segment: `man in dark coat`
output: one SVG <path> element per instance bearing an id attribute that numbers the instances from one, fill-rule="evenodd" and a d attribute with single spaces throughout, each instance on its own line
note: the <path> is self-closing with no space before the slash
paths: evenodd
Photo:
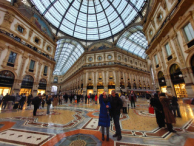
<path id="1" fill-rule="evenodd" d="M 116 132 L 113 136 L 113 137 L 117 137 L 117 139 L 119 142 L 122 138 L 121 134 L 121 130 L 119 121 L 120 115 L 120 111 L 123 105 L 122 101 L 119 97 L 119 96 L 116 95 L 115 90 L 112 90 L 111 103 L 111 115 L 114 121 L 115 126 L 116 130 Z"/>
<path id="2" fill-rule="evenodd" d="M 179 109 L 179 105 L 177 101 L 178 101 L 177 97 L 175 96 L 173 96 L 171 101 L 172 103 L 173 112 L 175 117 L 177 117 L 175 116 L 181 117 L 180 110 Z M 176 113 L 177 111 L 177 115 Z"/>
<path id="3" fill-rule="evenodd" d="M 37 95 L 34 99 L 33 97 L 32 104 L 33 102 L 34 106 L 33 116 L 36 116 L 36 112 L 39 107 L 39 106 L 41 102 L 42 96 L 41 98 L 41 93 L 39 93 L 38 96 Z"/>
<path id="4" fill-rule="evenodd" d="M 20 104 L 20 108 L 22 111 L 23 108 L 24 102 L 25 104 L 26 98 L 25 94 L 24 92 L 19 102 Z"/>

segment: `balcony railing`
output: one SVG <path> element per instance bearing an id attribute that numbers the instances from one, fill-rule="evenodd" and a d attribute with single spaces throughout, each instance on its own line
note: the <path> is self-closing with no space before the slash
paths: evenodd
<path id="1" fill-rule="evenodd" d="M 40 54 L 41 55 L 42 55 L 53 61 L 55 61 L 54 58 L 50 57 L 49 55 L 44 53 L 39 50 L 34 46 L 31 45 L 22 40 L 20 39 L 22 38 L 20 38 L 15 35 L 4 30 L 0 29 L 0 33 L 4 34 L 9 37 L 18 42 L 25 46 L 26 46 L 31 49 Z"/>

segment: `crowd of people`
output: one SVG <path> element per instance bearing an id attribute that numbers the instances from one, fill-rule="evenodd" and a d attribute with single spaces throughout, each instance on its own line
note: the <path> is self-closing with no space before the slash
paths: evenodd
<path id="1" fill-rule="evenodd" d="M 33 104 L 34 105 L 33 116 L 36 116 L 37 109 L 44 108 L 45 102 L 47 105 L 47 114 L 50 114 L 50 106 L 53 101 L 53 107 L 55 107 L 62 104 L 62 102 L 67 103 L 73 103 L 77 104 L 81 102 L 81 103 L 90 104 L 91 102 L 96 104 L 99 99 L 100 108 L 99 121 L 98 125 L 101 126 L 102 132 L 102 140 L 105 141 L 105 130 L 106 132 L 106 140 L 109 141 L 109 132 L 110 122 L 112 119 L 115 125 L 116 133 L 112 136 L 117 138 L 118 141 L 122 139 L 120 124 L 119 120 L 121 111 L 122 108 L 123 115 L 129 113 L 129 100 L 131 104 L 131 108 L 136 108 L 135 104 L 137 96 L 132 90 L 129 94 L 121 93 L 120 97 L 113 89 L 110 95 L 105 93 L 105 92 L 99 96 L 92 94 L 86 95 L 84 96 L 80 94 L 72 94 L 68 95 L 67 93 L 63 94 L 55 95 L 48 95 L 39 93 L 37 97 L 33 97 L 31 93 L 27 98 L 24 92 L 22 95 L 15 94 L 17 95 L 11 95 L 7 94 L 6 96 L 0 95 L 0 106 L 2 102 L 2 109 L 5 109 L 7 106 L 7 109 L 18 109 L 22 110 L 25 103 L 27 103 L 27 107 L 29 107 Z M 154 96 L 149 95 L 147 99 L 150 101 L 150 106 L 154 108 L 157 123 L 160 128 L 165 127 L 165 123 L 169 132 L 177 132 L 173 128 L 172 124 L 176 122 L 175 117 L 181 117 L 178 101 L 177 97 L 171 95 L 167 93 L 156 93 L 152 95 Z"/>

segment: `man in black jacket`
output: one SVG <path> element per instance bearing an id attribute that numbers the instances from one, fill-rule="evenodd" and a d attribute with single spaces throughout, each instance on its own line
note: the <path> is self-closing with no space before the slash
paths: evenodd
<path id="1" fill-rule="evenodd" d="M 41 102 L 42 96 L 41 98 L 41 93 L 39 93 L 38 96 L 37 95 L 34 99 L 33 97 L 32 104 L 33 102 L 34 106 L 33 116 L 36 116 L 36 112 L 39 107 L 39 106 Z"/>
<path id="2" fill-rule="evenodd" d="M 116 95 L 115 90 L 112 90 L 111 103 L 111 115 L 113 118 L 116 130 L 116 132 L 113 136 L 113 137 L 117 137 L 117 139 L 119 142 L 122 138 L 121 134 L 121 130 L 119 121 L 120 115 L 120 111 L 123 105 L 122 100 L 118 97 L 120 96 Z"/>

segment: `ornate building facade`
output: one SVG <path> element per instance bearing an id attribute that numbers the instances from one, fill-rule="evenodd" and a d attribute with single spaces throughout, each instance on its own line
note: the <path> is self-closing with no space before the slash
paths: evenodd
<path id="1" fill-rule="evenodd" d="M 49 93 L 51 89 L 51 81 L 53 70 L 55 65 L 54 56 L 56 49 L 55 35 L 53 35 L 46 23 L 43 19 L 41 19 L 40 15 L 24 5 L 20 2 L 15 3 L 13 7 L 8 1 L 0 0 L 0 94 L 26 93 L 28 95 L 32 93 L 34 96 L 38 93 Z"/>
<path id="2" fill-rule="evenodd" d="M 193 1 L 187 0 L 162 0 L 160 1 L 155 1 L 152 6 L 151 12 L 149 13 L 147 21 L 144 25 L 144 30 L 146 37 L 148 41 L 148 50 L 146 50 L 152 65 L 154 72 L 156 85 L 158 91 L 170 92 L 171 93 L 179 98 L 183 98 L 187 97 L 192 98 L 194 95 L 194 69 L 193 71 L 194 63 L 194 5 Z"/>
<path id="3" fill-rule="evenodd" d="M 153 88 L 151 76 L 148 68 L 147 61 L 128 52 L 117 47 L 113 47 L 112 43 L 103 42 L 99 43 L 95 43 L 89 46 L 89 47 L 79 58 L 64 75 L 58 76 L 54 76 L 54 81 L 58 82 L 58 87 L 60 88 L 61 92 L 65 92 L 69 94 L 73 93 L 74 94 L 84 94 L 82 95 L 96 94 L 98 95 L 104 92 L 104 91 L 110 94 L 112 90 L 117 90 L 115 91 L 119 93 L 123 92 L 128 93 L 132 90 L 136 92 L 140 96 L 148 92 L 153 92 Z"/>

